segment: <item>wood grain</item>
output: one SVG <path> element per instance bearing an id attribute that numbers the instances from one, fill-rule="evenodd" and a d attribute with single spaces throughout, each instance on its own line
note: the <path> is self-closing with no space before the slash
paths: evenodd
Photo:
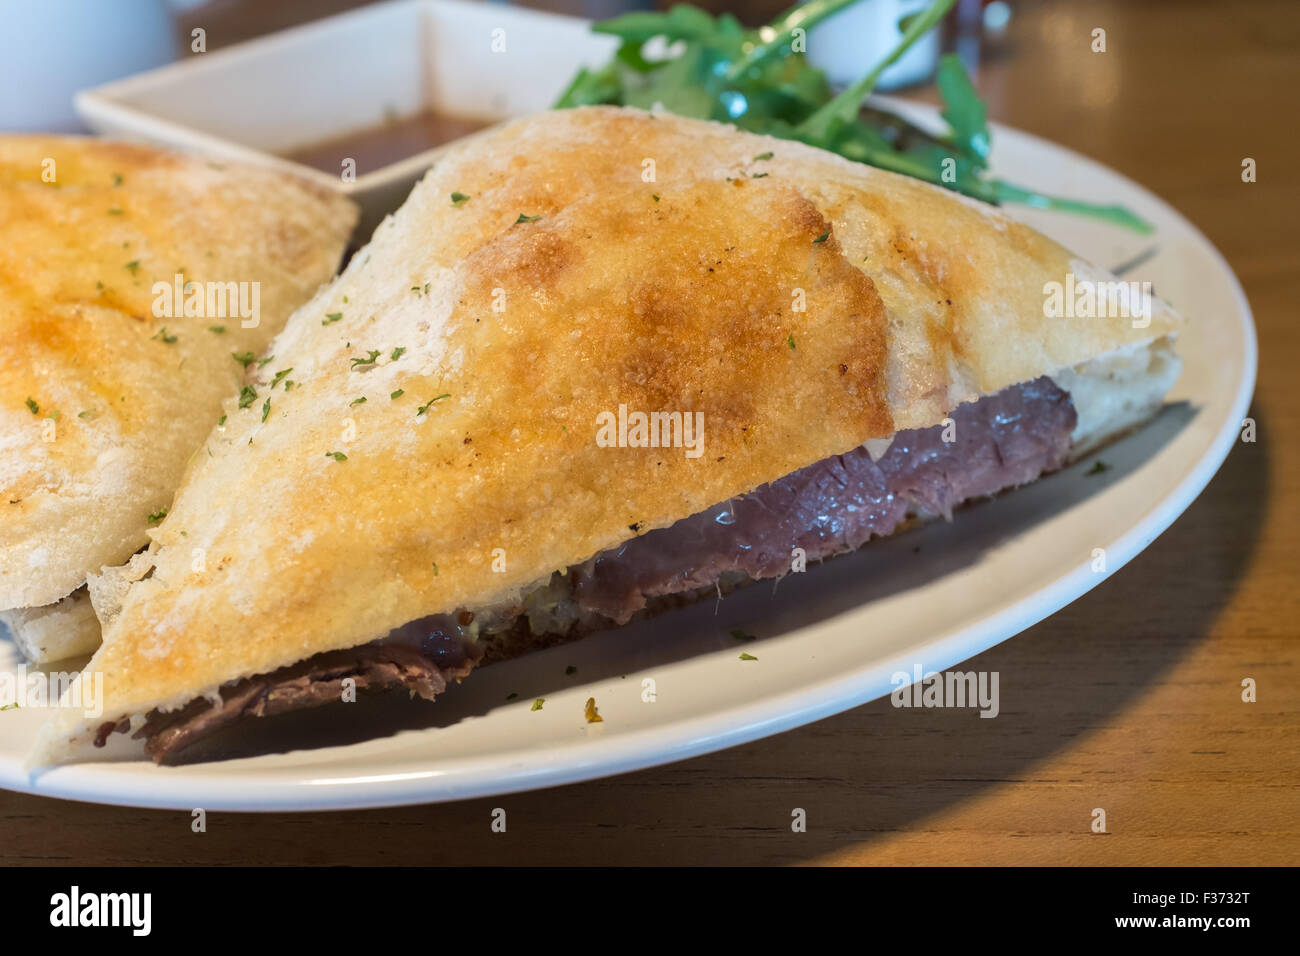
<path id="1" fill-rule="evenodd" d="M 1238 446 L 1200 500 L 1133 563 L 1054 617 L 975 659 L 968 667 L 1001 671 L 1003 711 L 997 720 L 977 720 L 970 711 L 898 711 L 878 702 L 774 738 L 675 765 L 582 785 L 456 804 L 336 814 L 210 815 L 207 834 L 191 834 L 188 814 L 101 807 L 0 793 L 0 861 L 7 863 L 658 864 L 662 863 L 991 864 L 1279 864 L 1300 862 L 1300 678 L 1296 664 L 1300 611 L 1300 415 L 1294 395 L 1300 274 L 1299 192 L 1293 165 L 1300 148 L 1290 97 L 1300 85 L 1300 7 L 1287 1 L 1051 4 L 1020 6 L 1005 48 L 977 77 L 995 118 L 1096 157 L 1164 196 L 1207 233 L 1242 277 L 1262 338 L 1255 407 L 1260 440 Z M 1090 30 L 1099 25 L 1108 32 L 1108 53 L 1089 53 Z M 1239 163 L 1246 155 L 1258 160 L 1259 182 L 1242 184 Z M 493 807 L 509 811 L 507 835 L 488 828 Z M 1089 832 L 1094 807 L 1106 808 L 1109 834 Z M 1240 701 L 1242 677 L 1258 681 L 1258 703 Z M 789 832 L 794 807 L 808 811 L 808 833 Z"/>

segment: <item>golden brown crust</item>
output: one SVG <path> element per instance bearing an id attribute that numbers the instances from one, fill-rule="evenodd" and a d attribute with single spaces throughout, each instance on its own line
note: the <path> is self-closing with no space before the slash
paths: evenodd
<path id="1" fill-rule="evenodd" d="M 988 324 L 1028 301 L 1026 290 L 1069 259 L 1064 250 L 942 192 L 795 144 L 754 137 L 725 127 L 611 108 L 543 114 L 476 139 L 442 160 L 336 282 L 296 314 L 273 346 L 277 360 L 261 372 L 257 400 L 211 436 L 190 470 L 150 555 L 152 577 L 137 566 L 121 583 L 125 598 L 91 667 L 108 673 L 104 719 L 175 707 L 228 681 L 371 640 L 423 614 L 492 604 L 562 567 L 898 428 L 933 424 L 955 405 L 951 367 L 969 378 L 956 384 L 990 391 L 1045 373 L 1099 343 L 1044 345 L 1041 314 L 1014 317 L 1027 342 L 998 346 L 1016 357 L 986 355 Z M 597 417 L 622 405 L 633 411 L 701 412 L 705 421 L 703 455 L 692 459 L 681 449 L 600 447 Z M 46 730 L 37 761 L 62 760 L 86 729 L 70 711 Z M 950 312 L 906 309 L 941 292 L 960 304 Z M 877 274 L 867 262 L 893 243 L 906 250 Z M 290 365 L 296 386 L 271 389 L 268 378 Z"/>
<path id="2" fill-rule="evenodd" d="M 0 608 L 51 604 L 82 584 L 89 572 L 120 562 L 147 542 L 148 515 L 167 507 L 185 462 L 220 414 L 221 399 L 240 386 L 243 370 L 230 353 L 261 352 L 292 311 L 332 274 L 357 215 L 350 202 L 301 180 L 264 170 L 219 165 L 142 146 L 53 136 L 0 136 L 0 443 Z M 183 271 L 185 281 L 259 283 L 260 326 L 242 329 L 240 318 L 156 317 L 153 285 Z"/>

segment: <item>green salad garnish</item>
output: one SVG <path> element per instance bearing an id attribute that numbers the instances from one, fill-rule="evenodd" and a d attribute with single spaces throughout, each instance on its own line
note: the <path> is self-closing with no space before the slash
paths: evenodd
<path id="1" fill-rule="evenodd" d="M 935 78 L 944 102 L 942 116 L 949 129 L 943 134 L 930 133 L 892 111 L 864 103 L 882 73 L 943 18 L 956 0 L 933 0 L 927 8 L 900 21 L 901 41 L 859 81 L 835 96 L 821 71 L 809 65 L 801 49 L 808 29 L 861 0 L 813 0 L 790 10 L 765 27 L 748 31 L 728 12 L 715 17 L 684 3 L 664 12 L 633 12 L 593 25 L 593 31 L 617 37 L 621 42 L 612 60 L 597 69 L 582 68 L 556 103 L 556 109 L 601 104 L 663 109 L 681 116 L 727 122 L 749 131 L 803 142 L 851 159 L 920 179 L 992 204 L 1013 202 L 1092 217 L 1148 234 L 1153 227 L 1124 207 L 1055 197 L 988 175 L 991 140 L 986 108 L 957 56 L 943 56 Z M 665 42 L 670 54 L 653 60 L 645 46 L 658 37 Z"/>

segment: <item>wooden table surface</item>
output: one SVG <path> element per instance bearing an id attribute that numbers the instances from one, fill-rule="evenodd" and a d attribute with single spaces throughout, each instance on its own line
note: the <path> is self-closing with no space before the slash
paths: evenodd
<path id="1" fill-rule="evenodd" d="M 0 792 L 0 863 L 662 864 L 667 863 L 982 864 L 1279 864 L 1300 862 L 1300 672 L 1296 665 L 1300 609 L 1300 406 L 1288 392 L 1300 353 L 1300 189 L 1294 164 L 1300 148 L 1292 96 L 1300 86 L 1300 6 L 1290 1 L 1054 4 L 1020 5 L 1005 51 L 977 77 L 994 118 L 1071 147 L 1114 167 L 1163 196 L 1203 229 L 1241 276 L 1262 340 L 1255 406 L 1258 442 L 1238 445 L 1196 504 L 1136 560 L 1066 609 L 967 665 L 1001 672 L 1004 712 L 995 720 L 974 720 L 969 710 L 896 711 L 880 701 L 773 738 L 678 764 L 591 783 L 455 804 L 333 814 L 209 815 L 206 834 L 191 834 L 189 814 L 103 807 Z M 509 834 L 492 834 L 489 815 L 497 805 L 509 811 Z M 1243 184 L 1239 164 L 1247 155 L 1258 160 L 1258 182 Z M 1106 808 L 1108 835 L 1089 831 L 1094 807 Z M 808 832 L 790 832 L 792 807 L 807 809 Z M 1089 52 L 1090 31 L 1107 29 L 1108 52 Z M 1242 678 L 1258 682 L 1258 702 L 1240 701 Z"/>

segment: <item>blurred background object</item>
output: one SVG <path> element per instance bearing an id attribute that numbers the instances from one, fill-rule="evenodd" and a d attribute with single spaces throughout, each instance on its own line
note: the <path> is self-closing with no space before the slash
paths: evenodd
<path id="1" fill-rule="evenodd" d="M 73 109 L 72 94 L 81 89 L 166 63 L 174 57 L 173 5 L 166 0 L 116 0 L 110 3 L 93 0 L 0 0 L 0 131 L 46 130 L 69 131 L 82 129 Z"/>
<path id="2" fill-rule="evenodd" d="M 824 71 L 832 86 L 847 86 L 862 76 L 870 66 L 883 58 L 903 37 L 898 25 L 904 18 L 923 11 L 931 0 L 862 0 L 813 28 L 808 37 L 807 57 L 813 65 Z M 881 74 L 876 89 L 885 90 L 928 80 L 935 70 L 940 50 L 940 33 L 935 31 L 923 37 L 894 64 Z"/>

